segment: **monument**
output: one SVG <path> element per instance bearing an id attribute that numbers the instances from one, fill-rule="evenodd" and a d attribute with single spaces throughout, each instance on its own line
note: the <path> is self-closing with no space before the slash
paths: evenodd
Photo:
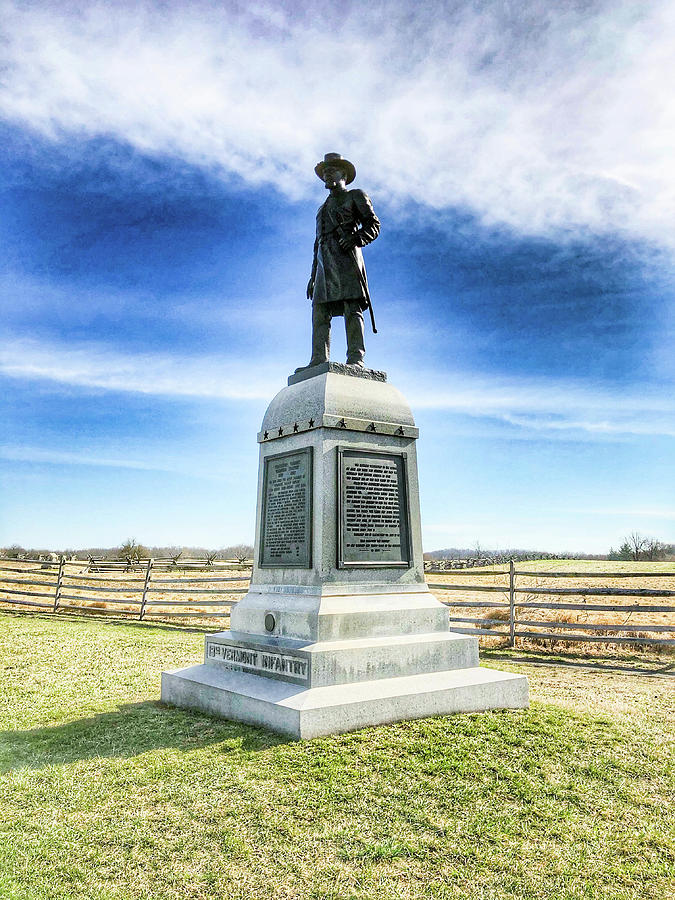
<path id="1" fill-rule="evenodd" d="M 267 408 L 258 437 L 260 449 L 254 566 L 249 591 L 231 611 L 231 630 L 206 636 L 204 663 L 162 675 L 162 701 L 269 728 L 296 738 L 310 738 L 382 723 L 442 714 L 528 706 L 528 686 L 526 677 L 478 667 L 478 637 L 450 632 L 447 609 L 432 595 L 424 579 L 416 454 L 418 430 L 405 397 L 386 380 L 386 373 L 364 368 L 363 311 L 372 310 L 360 248 L 378 237 L 379 222 L 365 193 L 345 190 L 355 175 L 354 165 L 337 154 L 327 154 L 315 169 L 331 192 L 318 214 L 313 268 L 307 293 L 312 302 L 313 341 L 310 364 L 297 370 Z M 344 314 L 348 344 L 347 365 L 328 360 L 330 320 Z"/>

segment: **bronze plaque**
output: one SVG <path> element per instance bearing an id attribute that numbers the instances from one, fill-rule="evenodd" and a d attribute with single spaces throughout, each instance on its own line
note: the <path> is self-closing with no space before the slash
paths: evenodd
<path id="1" fill-rule="evenodd" d="M 339 450 L 339 534 L 338 567 L 363 566 L 410 567 L 409 522 L 405 457 L 401 454 L 353 450 Z"/>
<path id="2" fill-rule="evenodd" d="M 263 492 L 260 551 L 260 567 L 290 567 L 311 568 L 312 486 L 312 447 L 267 457 L 264 461 Z"/>

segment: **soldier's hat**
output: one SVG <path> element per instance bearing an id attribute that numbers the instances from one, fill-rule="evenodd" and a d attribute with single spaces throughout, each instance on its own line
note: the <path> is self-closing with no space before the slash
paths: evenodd
<path id="1" fill-rule="evenodd" d="M 355 166 L 348 160 L 344 158 L 338 153 L 326 153 L 323 160 L 318 163 L 315 167 L 315 172 L 319 178 L 323 180 L 323 174 L 326 166 L 333 166 L 341 168 L 345 175 L 345 183 L 349 184 L 354 181 L 356 174 Z"/>

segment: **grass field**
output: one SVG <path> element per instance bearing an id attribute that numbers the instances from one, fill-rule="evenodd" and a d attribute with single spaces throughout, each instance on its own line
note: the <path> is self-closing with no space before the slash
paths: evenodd
<path id="1" fill-rule="evenodd" d="M 579 652 L 560 657 L 504 651 L 484 655 L 489 665 L 528 673 L 533 704 L 529 710 L 427 719 L 301 743 L 203 715 L 158 705 L 160 671 L 200 660 L 204 630 L 83 618 L 0 613 L 2 668 L 0 687 L 0 896 L 5 900 L 84 897 L 88 900 L 161 900 L 325 898 L 543 898 L 638 898 L 666 900 L 675 889 L 673 658 L 648 654 L 586 658 Z"/>

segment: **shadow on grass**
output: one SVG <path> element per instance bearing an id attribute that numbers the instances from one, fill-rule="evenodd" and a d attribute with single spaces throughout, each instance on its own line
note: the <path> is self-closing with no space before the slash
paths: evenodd
<path id="1" fill-rule="evenodd" d="M 51 623 L 58 621 L 68 621 L 78 623 L 103 623 L 114 626 L 124 626 L 138 629 L 207 634 L 222 630 L 225 626 L 218 622 L 210 625 L 192 624 L 188 625 L 160 620 L 146 619 L 139 621 L 136 614 L 127 617 L 113 613 L 105 613 L 100 610 L 92 609 L 91 613 L 78 613 L 60 609 L 57 614 L 51 613 L 37 613 L 31 610 L 21 610 L 0 608 L 0 613 L 9 617 L 19 619 L 28 617 L 32 620 L 43 621 Z"/>
<path id="2" fill-rule="evenodd" d="M 169 707 L 157 702 L 122 704 L 113 711 L 56 725 L 21 731 L 0 731 L 0 773 L 23 768 L 35 769 L 99 758 L 130 758 L 149 751 L 167 748 L 188 751 L 223 743 L 222 753 L 254 752 L 291 742 L 289 738 L 243 724 L 215 718 L 199 712 Z"/>
<path id="3" fill-rule="evenodd" d="M 597 655 L 585 655 L 581 653 L 554 651 L 549 652 L 513 650 L 502 648 L 482 649 L 480 655 L 483 661 L 499 661 L 530 664 L 535 666 L 558 667 L 569 667 L 600 672 L 616 673 L 675 678 L 675 662 L 668 661 L 663 656 L 659 658 L 645 659 L 635 656 L 618 657 L 614 655 L 609 656 Z"/>

